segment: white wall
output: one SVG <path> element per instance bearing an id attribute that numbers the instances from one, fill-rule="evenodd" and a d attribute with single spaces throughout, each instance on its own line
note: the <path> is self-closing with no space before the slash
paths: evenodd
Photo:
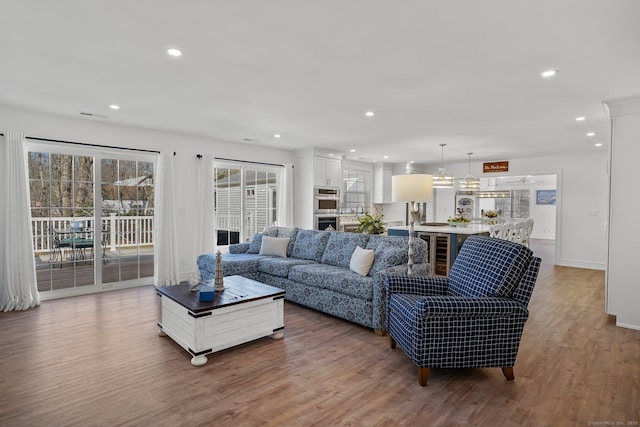
<path id="1" fill-rule="evenodd" d="M 280 164 L 293 162 L 292 152 L 238 142 L 217 141 L 205 138 L 109 124 L 107 120 L 90 118 L 84 119 L 50 115 L 12 108 L 0 105 L 0 131 L 14 130 L 22 132 L 27 136 L 102 145 L 153 150 L 167 149 L 176 152 L 176 202 L 179 208 L 177 228 L 181 279 L 186 280 L 194 270 L 197 254 L 193 244 L 199 231 L 195 229 L 196 215 L 191 207 L 196 205 L 196 173 L 198 160 L 196 154 L 208 154 L 224 158 Z"/>
<path id="2" fill-rule="evenodd" d="M 640 310 L 638 306 L 640 299 L 640 283 L 637 272 L 637 244 L 640 233 L 637 227 L 638 212 L 640 205 L 637 196 L 637 184 L 633 178 L 638 169 L 637 161 L 640 156 L 640 96 L 635 96 L 607 101 L 612 121 L 612 139 L 610 155 L 611 163 L 610 183 L 611 187 L 609 260 L 606 277 L 606 308 L 608 313 L 616 315 L 616 325 L 640 330 Z"/>
<path id="3" fill-rule="evenodd" d="M 554 239 L 556 232 L 556 226 L 557 210 L 556 205 L 536 205 L 536 190 L 546 190 L 557 189 L 555 185 L 553 188 L 548 187 L 542 188 L 534 188 L 530 189 L 530 208 L 529 206 L 530 218 L 534 218 L 534 228 L 530 238 L 547 239 Z"/>
<path id="4" fill-rule="evenodd" d="M 595 150 L 591 153 L 574 155 L 520 159 L 509 159 L 509 175 L 534 175 L 557 174 L 558 178 L 557 186 L 558 200 L 556 207 L 556 264 L 561 265 L 604 270 L 606 265 L 607 251 L 606 229 L 608 210 L 608 196 L 607 155 L 606 150 Z M 445 221 L 452 214 L 455 203 L 455 190 L 436 189 L 434 199 L 436 221 Z M 465 176 L 468 172 L 468 162 L 445 164 L 448 172 L 456 176 Z M 471 167 L 472 172 L 479 178 L 492 176 L 475 172 L 482 170 L 482 162 L 472 162 Z M 404 165 L 394 166 L 394 174 L 404 173 Z M 437 170 L 439 164 L 425 166 L 426 171 Z M 387 217 L 387 209 L 385 204 L 385 219 L 392 219 Z"/>

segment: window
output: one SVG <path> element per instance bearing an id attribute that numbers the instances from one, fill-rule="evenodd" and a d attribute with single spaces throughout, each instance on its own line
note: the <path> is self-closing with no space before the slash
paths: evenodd
<path id="1" fill-rule="evenodd" d="M 281 168 L 238 162 L 215 162 L 214 167 L 214 201 L 216 232 L 216 246 L 222 246 L 251 240 L 254 234 L 273 224 L 277 217 L 277 208 L 276 203 L 277 197 L 278 179 Z"/>
<path id="2" fill-rule="evenodd" d="M 529 218 L 530 195 L 530 191 L 528 190 L 510 190 L 510 198 L 496 198 L 496 209 L 500 211 L 503 218 Z"/>
<path id="3" fill-rule="evenodd" d="M 370 206 L 371 183 L 371 172 L 361 170 L 345 168 L 343 171 L 343 194 L 341 204 L 341 209 L 343 213 L 360 213 L 368 211 Z"/>

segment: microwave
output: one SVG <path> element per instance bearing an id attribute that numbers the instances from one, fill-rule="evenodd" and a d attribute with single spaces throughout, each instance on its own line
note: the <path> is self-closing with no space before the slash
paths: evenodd
<path id="1" fill-rule="evenodd" d="M 340 200 L 339 190 L 334 188 L 314 188 L 314 214 L 337 214 L 339 210 Z"/>

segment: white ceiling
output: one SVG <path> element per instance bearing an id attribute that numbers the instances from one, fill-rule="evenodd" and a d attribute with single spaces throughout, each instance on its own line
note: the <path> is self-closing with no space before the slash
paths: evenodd
<path id="1" fill-rule="evenodd" d="M 398 0 L 230 0 L 226 1 L 112 0 L 100 2 L 85 0 L 2 0 L 0 34 L 0 103 L 61 115 L 196 135 L 214 139 L 293 149 L 311 146 L 344 151 L 356 149 L 355 156 L 370 160 L 436 162 L 440 160 L 440 143 L 446 143 L 445 161 L 465 161 L 467 152 L 474 152 L 474 160 L 507 160 L 511 158 L 593 151 L 596 140 L 608 144 L 609 123 L 601 100 L 640 94 L 640 0 L 460 0 L 456 1 Z M 169 58 L 165 50 L 176 46 L 185 52 L 180 59 Z M 554 79 L 541 79 L 540 72 L 552 68 L 560 70 Z M 108 109 L 113 102 L 122 106 L 118 112 Z M 83 117 L 80 111 L 107 117 Z M 376 111 L 373 118 L 364 117 L 367 110 Z M 587 116 L 586 122 L 575 122 L 576 116 Z"/>

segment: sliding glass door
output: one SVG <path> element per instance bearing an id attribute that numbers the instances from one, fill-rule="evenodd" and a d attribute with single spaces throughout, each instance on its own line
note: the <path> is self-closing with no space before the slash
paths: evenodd
<path id="1" fill-rule="evenodd" d="M 216 244 L 223 247 L 235 243 L 249 241 L 255 232 L 261 231 L 275 222 L 277 217 L 277 192 L 278 178 L 281 168 L 277 167 L 261 166 L 240 162 L 236 163 L 216 162 L 214 166 L 215 215 L 216 233 Z"/>
<path id="2" fill-rule="evenodd" d="M 154 271 L 153 224 L 154 198 L 153 163 L 145 161 L 110 159 L 101 159 L 101 191 L 102 201 L 101 205 L 102 229 L 105 245 L 102 266 L 102 283 L 120 282 L 153 277 Z"/>
<path id="3" fill-rule="evenodd" d="M 95 285 L 94 268 L 96 256 L 94 227 L 95 223 L 94 194 L 94 158 L 89 156 L 44 152 L 30 152 L 28 157 L 30 188 L 32 225 L 38 286 L 40 292 L 53 291 Z"/>
<path id="4" fill-rule="evenodd" d="M 46 299 L 97 291 L 118 286 L 130 286 L 153 283 L 153 201 L 154 197 L 153 176 L 155 156 L 120 150 L 110 153 L 88 147 L 57 144 L 32 143 L 29 147 L 29 174 L 31 198 L 31 212 L 38 289 Z"/>

